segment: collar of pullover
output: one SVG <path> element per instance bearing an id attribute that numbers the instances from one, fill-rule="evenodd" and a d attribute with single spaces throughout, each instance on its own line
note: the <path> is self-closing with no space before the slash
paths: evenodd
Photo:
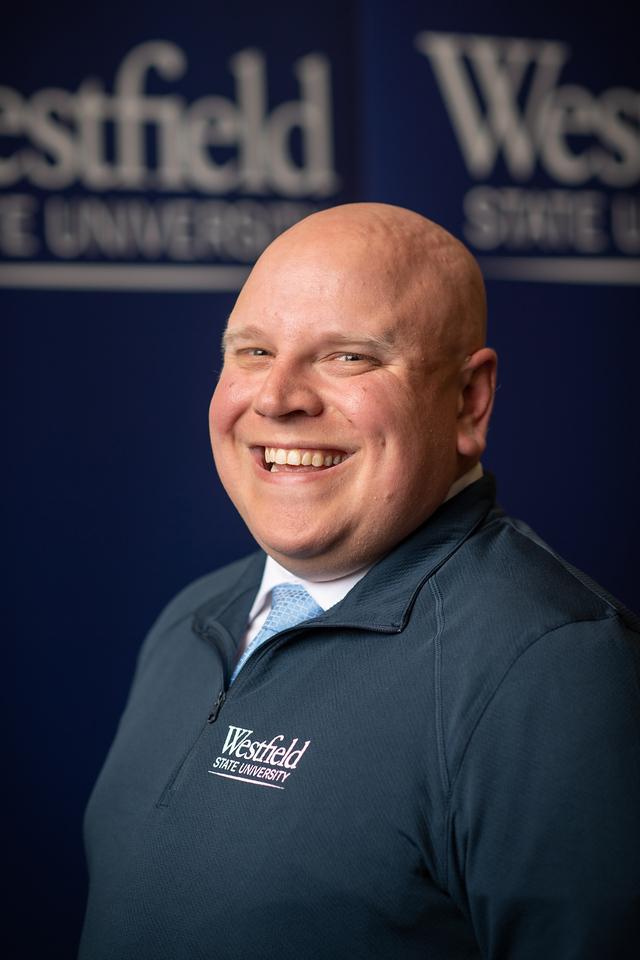
<path id="1" fill-rule="evenodd" d="M 424 524 L 373 566 L 342 600 L 316 619 L 306 622 L 305 627 L 351 627 L 391 633 L 400 632 L 406 624 L 419 589 L 460 547 L 495 505 L 495 484 L 491 475 L 485 475 L 439 507 Z M 194 619 L 194 630 L 201 635 L 206 635 L 214 624 L 221 626 L 232 636 L 240 636 L 245 629 L 252 605 L 261 581 L 266 556 L 260 551 L 235 565 L 232 578 L 226 581 L 224 592 L 213 597 L 197 610 Z"/>

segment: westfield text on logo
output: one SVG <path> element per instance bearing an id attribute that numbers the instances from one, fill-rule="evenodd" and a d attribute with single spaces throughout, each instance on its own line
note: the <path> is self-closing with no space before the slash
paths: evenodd
<path id="1" fill-rule="evenodd" d="M 570 58 L 570 47 L 557 41 L 424 32 L 416 36 L 416 48 L 428 58 L 471 181 L 493 180 L 492 185 L 472 186 L 464 198 L 466 240 L 479 250 L 633 255 L 640 252 L 640 201 L 628 191 L 640 181 L 640 93 L 627 87 L 613 87 L 596 94 L 583 85 L 561 82 L 561 75 Z M 529 185 L 535 176 L 537 184 L 547 179 L 550 187 Z M 507 177 L 502 186 L 494 181 Z"/>
<path id="2" fill-rule="evenodd" d="M 269 741 L 256 739 L 252 740 L 253 730 L 230 725 L 221 753 L 214 761 L 209 773 L 224 777 L 282 789 L 292 770 L 296 769 L 311 741 L 307 740 L 301 747 L 297 738 L 293 738 L 287 745 L 283 734 L 276 735 Z"/>

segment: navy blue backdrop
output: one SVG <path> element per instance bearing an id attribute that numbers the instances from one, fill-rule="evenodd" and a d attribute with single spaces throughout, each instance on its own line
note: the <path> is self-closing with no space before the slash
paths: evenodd
<path id="1" fill-rule="evenodd" d="M 6 957 L 73 957 L 79 933 L 86 885 L 80 837 L 82 810 L 118 721 L 141 639 L 162 605 L 190 579 L 250 550 L 251 542 L 215 478 L 207 438 L 207 406 L 219 366 L 219 338 L 236 292 L 255 256 L 278 231 L 315 208 L 350 200 L 373 199 L 409 205 L 442 222 L 472 246 L 487 274 L 491 317 L 490 340 L 501 356 L 498 398 L 486 465 L 497 473 L 502 504 L 532 523 L 549 542 L 633 607 L 640 607 L 634 547 L 638 537 L 635 372 L 640 344 L 637 295 L 640 282 L 640 146 L 637 51 L 631 15 L 620 0 L 589 16 L 578 3 L 547 11 L 470 3 L 326 2 L 317 13 L 304 13 L 298 3 L 243 4 L 241 14 L 222 4 L 113 4 L 93 10 L 75 0 L 52 5 L 30 0 L 6 14 L 0 45 L 0 307 L 7 345 L 4 377 L 8 425 L 5 505 L 5 623 L 10 751 L 3 801 L 10 883 Z"/>

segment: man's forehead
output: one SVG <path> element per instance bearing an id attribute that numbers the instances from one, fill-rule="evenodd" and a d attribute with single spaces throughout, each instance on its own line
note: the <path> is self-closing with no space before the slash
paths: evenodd
<path id="1" fill-rule="evenodd" d="M 384 328 L 390 330 L 388 336 L 407 311 L 432 299 L 434 307 L 447 300 L 447 288 L 442 286 L 445 271 L 437 268 L 434 273 L 426 263 L 401 254 L 401 249 L 396 245 L 381 242 L 366 244 L 340 235 L 336 239 L 314 231 L 314 235 L 301 238 L 299 243 L 293 235 L 281 244 L 274 244 L 257 263 L 238 298 L 231 317 L 232 321 L 247 317 L 262 319 L 275 314 L 284 317 L 293 312 L 307 310 L 325 325 L 341 330 L 345 312 L 351 316 L 358 314 L 376 328 L 376 336 Z"/>

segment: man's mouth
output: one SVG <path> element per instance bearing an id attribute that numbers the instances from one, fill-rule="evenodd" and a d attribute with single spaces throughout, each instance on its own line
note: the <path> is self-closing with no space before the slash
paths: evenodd
<path id="1" fill-rule="evenodd" d="M 263 453 L 265 468 L 271 472 L 279 472 L 324 470 L 336 466 L 348 458 L 349 454 L 344 451 L 329 449 L 297 448 L 263 447 Z"/>

